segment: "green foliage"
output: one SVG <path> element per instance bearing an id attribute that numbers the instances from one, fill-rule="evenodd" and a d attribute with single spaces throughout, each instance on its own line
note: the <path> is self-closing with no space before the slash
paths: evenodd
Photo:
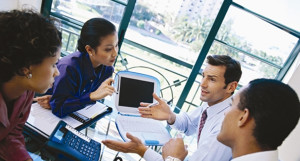
<path id="1" fill-rule="evenodd" d="M 263 75 L 263 77 L 268 78 L 275 78 L 277 74 L 279 71 L 280 70 L 274 67 L 270 67 L 272 66 L 266 64 L 262 62 L 260 62 L 259 70 Z"/>
<path id="2" fill-rule="evenodd" d="M 155 34 L 158 35 L 162 34 L 161 33 L 161 31 L 157 29 L 156 31 L 155 29 Z"/>
<path id="3" fill-rule="evenodd" d="M 145 22 L 143 20 L 139 20 L 137 23 L 137 27 L 144 29 L 145 27 Z"/>
<path id="4" fill-rule="evenodd" d="M 60 0 L 56 0 L 52 3 L 54 3 L 54 8 L 57 9 L 57 8 L 60 4 Z"/>
<path id="5" fill-rule="evenodd" d="M 202 44 L 206 38 L 210 28 L 212 24 L 212 21 L 204 18 L 199 17 L 195 22 L 196 23 L 190 23 L 187 17 L 180 17 L 177 22 L 180 22 L 174 24 L 172 30 L 173 34 L 173 38 L 178 41 L 183 43 L 192 45 L 194 51 L 199 51 L 202 46 L 196 47 L 198 45 L 194 45 L 194 43 L 199 44 L 199 40 L 201 45 Z"/>
<path id="6" fill-rule="evenodd" d="M 138 3 L 135 7 L 134 12 L 133 10 L 132 16 L 134 19 L 147 21 L 151 20 L 151 18 L 155 17 L 158 15 L 153 12 L 145 5 Z"/>
<path id="7" fill-rule="evenodd" d="M 283 61 L 281 57 L 277 56 L 268 56 L 265 58 L 269 61 L 274 63 L 278 65 L 282 65 L 283 63 Z"/>
<path id="8" fill-rule="evenodd" d="M 194 52 L 199 53 L 208 34 L 213 22 L 210 20 L 200 17 L 193 23 L 190 22 L 187 17 L 180 17 L 176 22 L 178 23 L 173 24 L 172 30 L 173 38 L 176 41 L 184 44 L 188 44 Z M 216 37 L 216 38 L 233 46 L 241 49 L 247 52 L 251 53 L 278 65 L 282 65 L 283 61 L 281 57 L 268 55 L 266 52 L 259 50 L 253 50 L 252 45 L 239 36 L 232 32 L 232 27 L 233 21 L 229 20 L 224 22 L 220 28 Z M 240 61 L 250 63 L 245 61 L 245 55 L 234 49 L 229 47 L 227 47 L 218 43 L 214 43 L 209 52 L 211 54 L 221 55 L 222 54 L 228 55 Z M 259 64 L 249 64 L 253 66 L 259 65 L 259 69 L 263 76 L 267 78 L 274 78 L 278 72 L 280 70 L 276 68 L 262 62 Z"/>

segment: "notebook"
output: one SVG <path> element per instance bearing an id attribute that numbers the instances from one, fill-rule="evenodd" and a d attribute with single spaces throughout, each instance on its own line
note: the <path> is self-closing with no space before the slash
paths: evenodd
<path id="1" fill-rule="evenodd" d="M 26 126 L 30 127 L 38 131 L 39 133 L 47 138 L 49 137 L 59 121 L 62 120 L 69 124 L 70 126 L 75 127 L 76 127 L 77 130 L 81 130 L 99 119 L 105 115 L 109 113 L 111 113 L 112 109 L 101 103 L 97 102 L 96 103 L 96 104 L 86 106 L 86 107 L 70 115 L 63 118 L 62 119 L 54 115 L 51 111 L 51 110 L 43 108 L 37 103 L 33 103 L 31 107 L 31 111 L 28 119 L 26 123 Z"/>
<path id="2" fill-rule="evenodd" d="M 142 140 L 145 145 L 164 145 L 171 137 L 168 131 L 163 124 L 162 121 L 144 118 L 141 117 L 138 111 L 138 107 L 140 106 L 140 102 L 144 102 L 151 103 L 156 102 L 152 94 L 155 93 L 159 95 L 160 88 L 160 84 L 158 79 L 152 76 L 144 74 L 133 72 L 125 71 L 121 71 L 116 74 L 114 82 L 114 86 L 117 92 L 112 96 L 115 102 L 115 106 L 118 112 L 115 122 L 120 135 L 124 141 L 130 141 L 126 136 L 127 131 L 128 132 Z"/>
<path id="3" fill-rule="evenodd" d="M 68 116 L 72 117 L 77 120 L 83 123 L 85 123 L 90 120 L 94 118 L 100 114 L 104 113 L 108 108 L 107 106 L 99 102 L 94 103 L 96 104 L 89 105 L 82 109 L 72 113 Z"/>

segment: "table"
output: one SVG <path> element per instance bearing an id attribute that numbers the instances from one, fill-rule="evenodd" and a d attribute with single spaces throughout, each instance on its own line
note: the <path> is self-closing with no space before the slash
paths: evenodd
<path id="1" fill-rule="evenodd" d="M 116 118 L 117 114 L 116 110 L 113 110 L 112 114 L 106 116 L 100 120 L 96 122 L 96 126 L 94 128 L 88 127 L 87 130 L 87 136 L 99 142 L 103 140 L 108 139 L 114 140 L 123 141 L 120 136 L 116 127 L 114 118 Z M 110 149 L 106 147 L 102 143 L 100 160 L 103 161 L 112 161 L 115 157 L 117 155 L 121 157 L 122 157 L 123 161 L 127 161 L 144 160 L 139 155 L 135 154 L 131 154 L 119 153 Z"/>
<path id="2" fill-rule="evenodd" d="M 89 137 L 101 143 L 102 140 L 109 139 L 114 140 L 123 141 L 120 136 L 116 127 L 115 123 L 115 119 L 117 115 L 117 111 L 114 107 L 113 103 L 109 100 L 105 100 L 104 103 L 105 104 L 113 108 L 113 109 L 112 113 L 108 114 L 99 120 L 93 125 L 83 130 L 80 131 L 85 134 Z M 100 159 L 98 160 L 105 161 L 112 161 L 115 157 L 117 155 L 121 157 L 122 157 L 123 161 L 136 161 L 141 160 L 141 161 L 145 160 L 138 155 L 136 154 L 131 154 L 119 153 L 106 147 L 102 144 L 101 148 L 101 152 Z M 36 140 L 37 142 L 38 140 L 38 145 L 43 145 L 47 140 L 48 139 L 44 137 L 46 136 L 42 136 L 30 127 L 26 126 L 23 131 L 29 135 L 33 135 Z M 197 144 L 193 145 L 195 136 L 191 136 L 189 137 L 184 137 L 185 143 L 190 145 L 189 146 L 189 154 L 191 154 L 197 149 L 196 145 Z M 171 132 L 170 130 L 171 136 L 176 136 L 177 132 L 176 130 L 172 130 Z M 155 148 L 155 150 L 160 151 L 161 147 L 152 147 L 150 148 Z"/>

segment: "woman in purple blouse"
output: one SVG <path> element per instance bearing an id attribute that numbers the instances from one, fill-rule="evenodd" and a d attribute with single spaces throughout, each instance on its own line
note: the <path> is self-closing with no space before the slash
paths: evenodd
<path id="1" fill-rule="evenodd" d="M 55 82 L 52 89 L 49 90 L 45 96 L 36 98 L 39 104 L 45 108 L 51 108 L 53 114 L 59 117 L 63 117 L 83 108 L 87 105 L 93 104 L 98 100 L 102 99 L 108 95 L 112 95 L 114 88 L 110 85 L 113 81 L 111 77 L 114 70 L 113 66 L 118 52 L 118 38 L 115 26 L 107 20 L 102 18 L 93 18 L 85 22 L 83 25 L 78 43 L 78 51 L 68 55 L 60 59 L 57 65 L 60 75 L 55 78 Z"/>
<path id="2" fill-rule="evenodd" d="M 58 76 L 59 72 L 56 65 L 60 55 L 61 39 L 58 31 L 52 21 L 38 14 L 31 11 L 18 11 L 14 10 L 9 12 L 0 12 L 0 97 L 0 160 L 17 161 L 32 160 L 26 150 L 22 130 L 29 114 L 34 92 L 41 93 L 45 93 L 52 85 L 54 81 L 54 77 Z"/>

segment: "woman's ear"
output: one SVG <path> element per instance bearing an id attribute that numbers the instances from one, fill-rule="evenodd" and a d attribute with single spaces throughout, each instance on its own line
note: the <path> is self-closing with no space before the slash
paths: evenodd
<path id="1" fill-rule="evenodd" d="M 90 56 L 93 56 L 94 52 L 94 50 L 91 46 L 87 45 L 86 44 L 85 49 Z"/>
<path id="2" fill-rule="evenodd" d="M 25 67 L 24 67 L 19 70 L 21 74 L 25 76 L 31 73 L 29 68 Z"/>
<path id="3" fill-rule="evenodd" d="M 32 67 L 26 68 L 28 67 L 23 67 L 23 68 L 19 70 L 19 73 L 23 76 L 24 76 L 29 79 L 33 78 L 32 77 L 32 74 L 30 68 Z"/>

